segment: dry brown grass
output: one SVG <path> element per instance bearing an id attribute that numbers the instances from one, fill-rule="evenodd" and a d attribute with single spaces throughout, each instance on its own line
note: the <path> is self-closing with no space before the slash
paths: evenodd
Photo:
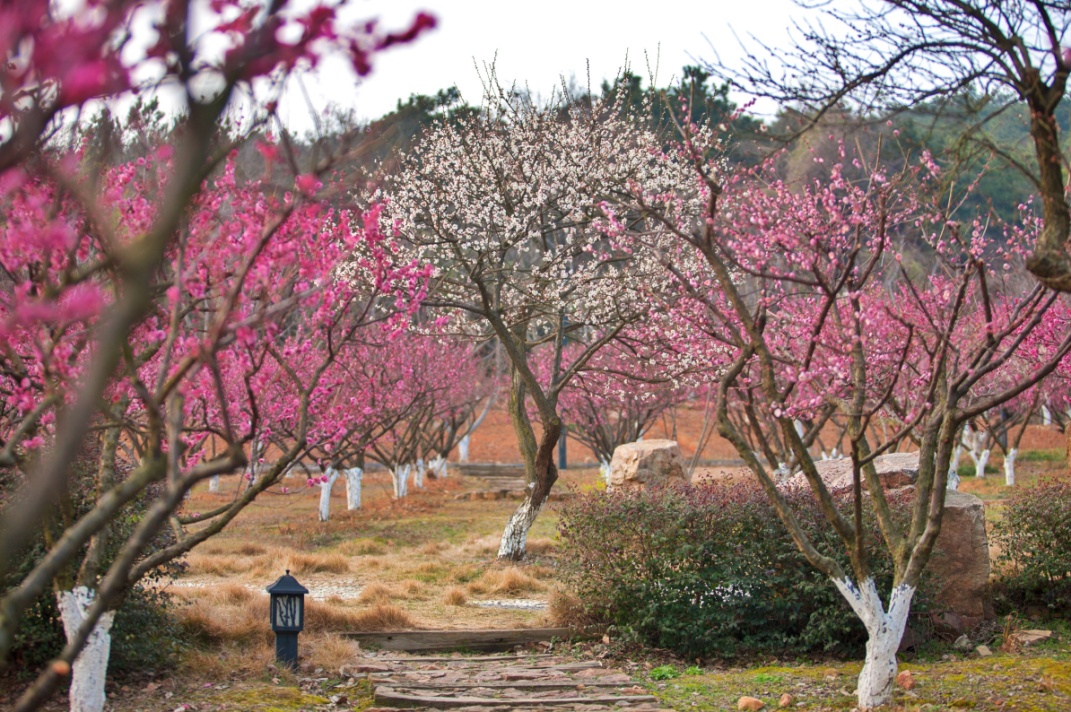
<path id="1" fill-rule="evenodd" d="M 378 582 L 374 582 L 366 586 L 362 589 L 357 602 L 365 605 L 379 603 L 389 603 L 394 597 L 394 592 L 390 587 Z"/>
<path id="2" fill-rule="evenodd" d="M 196 575 L 232 576 L 240 574 L 259 573 L 263 563 L 260 559 L 242 555 L 203 553 L 194 552 L 189 555 L 187 561 L 189 574 Z"/>
<path id="3" fill-rule="evenodd" d="M 554 552 L 557 547 L 557 543 L 554 539 L 547 537 L 535 537 L 527 539 L 526 550 L 529 555 L 545 555 Z"/>
<path id="4" fill-rule="evenodd" d="M 371 539 L 362 539 L 364 538 L 345 541 L 337 547 L 338 551 L 343 554 L 350 556 L 376 556 L 383 555 L 386 551 L 383 546 Z"/>
<path id="5" fill-rule="evenodd" d="M 189 636 L 201 642 L 211 643 L 238 642 L 242 643 L 261 642 L 270 642 L 273 638 L 267 622 L 269 610 L 268 595 L 259 595 L 237 584 L 191 589 L 178 589 L 177 594 L 186 599 L 189 604 L 178 608 L 179 621 Z"/>
<path id="6" fill-rule="evenodd" d="M 503 568 L 489 569 L 477 580 L 468 585 L 469 592 L 475 595 L 486 593 L 514 596 L 521 594 L 545 590 L 545 585 L 521 569 L 513 566 Z"/>
<path id="7" fill-rule="evenodd" d="M 496 555 L 498 551 L 501 541 L 500 537 L 496 536 L 487 536 L 470 540 L 465 546 L 478 555 Z"/>
<path id="8" fill-rule="evenodd" d="M 439 554 L 447 548 L 447 545 L 439 541 L 431 541 L 424 544 L 417 549 L 418 553 L 425 556 L 433 556 Z"/>
<path id="9" fill-rule="evenodd" d="M 464 588 L 457 586 L 453 586 L 446 590 L 443 596 L 443 602 L 450 606 L 465 606 L 468 600 L 468 597 Z"/>
<path id="10" fill-rule="evenodd" d="M 333 633 L 312 634 L 302 641 L 301 657 L 315 668 L 323 668 L 324 670 L 337 671 L 344 665 L 351 663 L 362 654 L 358 643 Z"/>
<path id="11" fill-rule="evenodd" d="M 314 553 L 290 552 L 287 557 L 287 567 L 293 574 L 330 573 L 349 573 L 349 558 L 339 553 Z"/>
<path id="12" fill-rule="evenodd" d="M 224 645 L 205 650 L 191 649 L 182 655 L 182 673 L 188 678 L 218 681 L 227 679 L 237 674 L 261 674 L 274 660 L 274 643 L 261 641 L 255 644 L 238 646 L 232 645 Z"/>
<path id="13" fill-rule="evenodd" d="M 370 631 L 411 629 L 416 625 L 414 619 L 403 609 L 390 604 L 380 603 L 354 616 L 353 622 L 349 629 L 356 631 Z"/>
<path id="14" fill-rule="evenodd" d="M 581 600 L 572 592 L 560 589 L 556 589 L 551 592 L 548 603 L 549 612 L 551 619 L 556 626 L 567 627 L 583 627 L 594 623 L 585 612 Z"/>
<path id="15" fill-rule="evenodd" d="M 311 601 L 306 597 L 305 606 L 305 633 L 336 633 L 351 630 L 361 630 L 363 613 L 350 609 L 337 607 L 324 602 Z"/>

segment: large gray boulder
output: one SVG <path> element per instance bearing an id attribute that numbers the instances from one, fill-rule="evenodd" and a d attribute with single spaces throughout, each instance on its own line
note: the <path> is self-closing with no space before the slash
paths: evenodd
<path id="1" fill-rule="evenodd" d="M 877 457 L 874 462 L 878 476 L 885 490 L 896 489 L 914 484 L 917 479 L 919 467 L 919 454 L 915 453 L 891 453 Z M 814 465 L 827 488 L 833 495 L 850 494 L 853 486 L 852 461 L 848 458 L 816 461 Z M 797 472 L 785 481 L 782 487 L 787 489 L 798 488 L 809 488 L 809 484 L 802 472 Z M 867 489 L 865 476 L 861 482 L 863 490 Z"/>
<path id="2" fill-rule="evenodd" d="M 941 528 L 925 575 L 932 584 L 936 600 L 934 621 L 939 631 L 951 635 L 958 635 L 995 616 L 988 584 L 990 569 L 989 547 L 986 532 L 984 503 L 978 496 L 958 491 L 947 491 Z"/>
<path id="3" fill-rule="evenodd" d="M 608 487 L 632 487 L 645 488 L 653 486 L 663 486 L 670 483 L 682 483 L 687 482 L 683 460 L 678 443 L 671 440 L 648 440 L 619 446 L 615 449 L 610 465 Z"/>

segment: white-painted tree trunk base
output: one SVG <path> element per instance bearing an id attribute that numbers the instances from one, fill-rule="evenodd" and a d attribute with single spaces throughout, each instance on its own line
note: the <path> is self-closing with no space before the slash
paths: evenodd
<path id="1" fill-rule="evenodd" d="M 501 541 L 497 557 L 512 560 L 520 560 L 525 555 L 527 534 L 542 508 L 542 503 L 536 505 L 527 497 L 511 517 L 506 526 Z"/>
<path id="2" fill-rule="evenodd" d="M 411 469 L 411 465 L 406 464 L 398 466 L 391 473 L 394 490 L 394 495 L 396 499 L 400 499 L 406 497 L 408 492 L 408 480 Z"/>
<path id="3" fill-rule="evenodd" d="M 458 441 L 458 451 L 459 455 L 458 460 L 461 463 L 469 463 L 469 454 L 470 450 L 471 436 L 465 435 Z"/>
<path id="4" fill-rule="evenodd" d="M 419 457 L 413 470 L 413 485 L 418 488 L 423 489 L 424 487 L 424 480 L 426 469 L 424 460 Z"/>
<path id="5" fill-rule="evenodd" d="M 1015 462 L 1017 455 L 1017 449 L 1012 447 L 1006 454 L 1004 460 L 1003 467 L 1005 475 L 1005 484 L 1008 486 L 1015 486 Z"/>
<path id="6" fill-rule="evenodd" d="M 958 471 L 959 466 L 963 451 L 963 445 L 957 444 L 954 449 L 950 461 L 950 471 Z"/>
<path id="7" fill-rule="evenodd" d="M 219 492 L 220 484 L 220 475 L 213 475 L 209 480 L 208 487 L 208 491 L 214 493 Z"/>
<path id="8" fill-rule="evenodd" d="M 957 491 L 960 483 L 960 478 L 956 469 L 950 468 L 947 479 L 946 490 Z"/>
<path id="9" fill-rule="evenodd" d="M 429 462 L 429 468 L 431 472 L 433 472 L 436 478 L 445 479 L 448 477 L 448 464 L 446 458 L 441 455 L 438 455 Z"/>
<path id="10" fill-rule="evenodd" d="M 977 456 L 972 452 L 970 453 L 975 467 L 975 478 L 985 478 L 985 469 L 989 459 L 991 452 L 989 449 L 983 449 Z"/>
<path id="11" fill-rule="evenodd" d="M 1041 411 L 1043 426 L 1047 427 L 1051 426 L 1053 421 L 1052 416 L 1052 412 L 1047 406 L 1043 405 L 1041 407 Z"/>
<path id="12" fill-rule="evenodd" d="M 896 654 L 905 628 L 915 588 L 901 584 L 892 591 L 888 613 L 885 610 L 873 579 L 867 579 L 857 588 L 852 580 L 833 580 L 838 589 L 863 623 L 868 633 L 865 662 L 858 680 L 857 698 L 859 710 L 871 710 L 890 703 L 898 667 Z"/>
<path id="13" fill-rule="evenodd" d="M 599 470 L 600 476 L 604 484 L 609 485 L 610 483 L 610 471 L 611 473 L 610 463 L 600 459 Z"/>
<path id="14" fill-rule="evenodd" d="M 356 510 L 361 508 L 361 491 L 363 476 L 363 468 L 350 468 L 343 471 L 346 484 L 347 510 Z"/>
<path id="15" fill-rule="evenodd" d="M 318 511 L 319 522 L 328 522 L 330 513 L 330 499 L 333 486 L 339 477 L 339 471 L 329 466 L 324 473 L 328 480 L 320 484 L 321 490 Z"/>
<path id="16" fill-rule="evenodd" d="M 111 642 L 110 631 L 114 618 L 114 611 L 107 611 L 101 616 L 73 665 L 69 699 L 71 712 L 102 712 L 105 702 L 105 683 Z M 61 591 L 57 593 L 57 604 L 67 640 L 71 640 L 77 633 L 85 618 L 85 614 L 95 597 L 95 593 L 82 585 L 71 591 Z"/>

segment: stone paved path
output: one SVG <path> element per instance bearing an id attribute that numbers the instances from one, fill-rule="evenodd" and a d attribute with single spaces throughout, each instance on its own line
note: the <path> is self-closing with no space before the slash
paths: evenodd
<path id="1" fill-rule="evenodd" d="M 620 709 L 651 712 L 661 709 L 656 699 L 626 673 L 606 667 L 599 661 L 576 661 L 545 654 L 450 656 L 393 655 L 368 659 L 353 671 L 369 673 L 373 681 L 376 707 L 369 710 L 391 710 L 399 708 L 434 710 L 445 709 L 478 712 L 543 709 L 589 711 Z"/>

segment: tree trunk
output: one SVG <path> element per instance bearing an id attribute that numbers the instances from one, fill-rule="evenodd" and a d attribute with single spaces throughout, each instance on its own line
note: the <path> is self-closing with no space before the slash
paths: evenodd
<path id="1" fill-rule="evenodd" d="M 509 412 L 524 462 L 526 474 L 526 496 L 505 526 L 498 554 L 499 558 L 518 562 L 524 557 L 528 532 L 549 497 L 551 489 L 558 477 L 558 471 L 554 461 L 555 447 L 562 431 L 561 419 L 554 412 L 542 414 L 543 434 L 537 442 L 525 405 L 526 393 L 525 385 L 514 368 L 511 377 Z"/>
<path id="2" fill-rule="evenodd" d="M 329 521 L 330 507 L 330 499 L 333 486 L 339 475 L 339 471 L 332 467 L 328 467 L 325 472 L 327 480 L 320 485 L 321 489 L 319 507 L 318 511 L 319 521 L 324 522 Z"/>
<path id="3" fill-rule="evenodd" d="M 410 465 L 406 464 L 396 466 L 391 472 L 395 498 L 400 499 L 407 496 L 408 480 L 411 469 Z"/>
<path id="4" fill-rule="evenodd" d="M 429 462 L 429 467 L 436 478 L 444 479 L 448 477 L 448 467 L 446 457 L 439 455 Z"/>
<path id="5" fill-rule="evenodd" d="M 424 478 L 426 470 L 424 459 L 419 457 L 413 470 L 413 483 L 415 487 L 422 489 L 424 488 Z"/>
<path id="6" fill-rule="evenodd" d="M 976 456 L 973 451 L 970 453 L 975 466 L 975 477 L 980 478 L 985 478 L 985 471 L 991 451 L 988 449 L 983 449 L 980 454 Z"/>
<path id="7" fill-rule="evenodd" d="M 219 492 L 220 484 L 220 475 L 215 475 L 210 478 L 208 486 L 208 491 L 214 493 Z"/>
<path id="8" fill-rule="evenodd" d="M 1015 460 L 1017 456 L 1017 448 L 1011 448 L 1005 455 L 1003 466 L 1005 474 L 1005 482 L 1007 486 L 1015 486 Z"/>
<path id="9" fill-rule="evenodd" d="M 361 490 L 363 475 L 363 469 L 359 467 L 354 467 L 343 471 L 345 477 L 347 501 L 347 509 L 351 511 L 356 510 L 361 508 Z"/>
<path id="10" fill-rule="evenodd" d="M 896 655 L 905 627 L 915 588 L 901 583 L 893 590 L 888 612 L 885 611 L 873 579 L 867 579 L 859 588 L 850 580 L 833 580 L 838 589 L 864 624 L 868 634 L 865 662 L 858 680 L 857 698 L 859 710 L 869 710 L 888 704 L 891 700 L 898 667 Z"/>
<path id="11" fill-rule="evenodd" d="M 114 611 L 107 611 L 102 615 L 73 664 L 69 698 L 71 712 L 102 712 L 105 701 L 105 682 L 110 651 L 110 630 L 114 617 Z M 57 605 L 66 636 L 69 642 L 76 634 L 94 597 L 94 592 L 84 586 L 77 586 L 73 590 L 57 592 Z"/>
<path id="12" fill-rule="evenodd" d="M 459 455 L 458 459 L 459 463 L 469 463 L 469 454 L 471 439 L 471 435 L 464 435 L 458 443 L 458 451 Z"/>
<path id="13" fill-rule="evenodd" d="M 599 470 L 601 478 L 605 485 L 609 485 L 610 479 L 610 474 L 611 470 L 610 463 L 605 460 L 600 460 Z"/>

